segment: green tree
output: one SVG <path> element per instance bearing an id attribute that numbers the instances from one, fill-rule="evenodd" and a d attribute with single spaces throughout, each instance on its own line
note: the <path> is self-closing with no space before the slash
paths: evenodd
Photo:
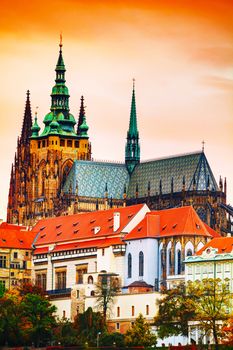
<path id="1" fill-rule="evenodd" d="M 84 313 L 80 314 L 78 314 L 75 320 L 74 325 L 78 332 L 78 335 L 79 343 L 83 345 L 87 342 L 89 344 L 87 345 L 96 346 L 97 336 L 97 334 L 100 332 L 102 335 L 105 331 L 105 325 L 104 321 L 103 316 L 100 312 L 94 312 L 90 306 Z"/>
<path id="2" fill-rule="evenodd" d="M 180 286 L 173 290 L 166 291 L 164 296 L 158 301 L 159 309 L 158 314 L 155 318 L 155 324 L 158 330 L 158 335 L 162 338 L 173 335 L 188 335 L 188 321 L 198 321 L 198 327 L 202 332 L 204 334 L 213 334 L 215 342 L 215 348 L 218 349 L 219 339 L 222 334 L 222 329 L 225 320 L 229 319 L 229 314 L 228 312 L 231 306 L 232 298 L 229 292 L 229 288 L 228 284 L 218 279 L 204 279 L 200 281 L 190 282 L 186 286 Z"/>
<path id="3" fill-rule="evenodd" d="M 18 300 L 16 296 L 10 293 L 6 293 L 0 300 L 0 345 L 5 345 L 7 344 L 11 346 L 23 345 L 23 338 L 22 321 L 22 317 L 20 305 Z"/>
<path id="4" fill-rule="evenodd" d="M 158 314 L 155 318 L 155 324 L 157 327 L 158 336 L 162 339 L 169 336 L 178 335 L 188 336 L 188 321 L 195 317 L 195 304 L 193 299 L 190 295 L 186 293 L 186 288 L 184 284 L 181 284 L 170 290 L 163 290 L 162 295 L 158 303 L 159 309 Z"/>
<path id="5" fill-rule="evenodd" d="M 109 309 L 112 305 L 116 296 L 120 291 L 119 281 L 115 276 L 111 274 L 104 273 L 99 276 L 99 281 L 96 285 L 95 288 L 95 292 L 97 308 L 102 311 L 104 320 L 105 324 L 106 323 L 107 315 L 107 313 Z"/>
<path id="6" fill-rule="evenodd" d="M 130 347 L 137 346 L 141 346 L 148 347 L 156 344 L 156 339 L 157 339 L 155 335 L 151 333 L 150 326 L 144 319 L 142 313 L 141 315 L 140 313 L 132 327 L 126 332 L 125 337 L 125 345 Z"/>
<path id="7" fill-rule="evenodd" d="M 2 284 L 0 280 L 0 298 L 2 298 L 5 292 L 5 287 L 3 283 Z"/>
<path id="8" fill-rule="evenodd" d="M 195 319 L 198 321 L 199 327 L 205 334 L 212 333 L 214 338 L 215 344 L 215 349 L 218 349 L 219 339 L 222 335 L 222 329 L 225 322 L 229 317 L 229 310 L 232 305 L 232 296 L 229 291 L 229 285 L 227 281 L 223 282 L 219 279 L 204 279 L 201 281 L 189 282 L 187 286 L 187 294 L 191 297 L 193 294 L 195 297 Z"/>
<path id="9" fill-rule="evenodd" d="M 79 341 L 78 340 L 78 332 L 76 328 L 75 329 L 74 324 L 66 319 L 63 319 L 58 321 L 53 333 L 54 333 L 54 340 L 64 346 L 69 346 L 80 345 Z"/>
<path id="10" fill-rule="evenodd" d="M 26 294 L 23 298 L 21 304 L 22 314 L 24 318 L 25 322 L 25 331 L 28 336 L 31 343 L 34 342 L 35 346 L 37 346 L 40 344 L 40 340 L 43 340 L 43 343 L 46 343 L 51 340 L 52 331 L 56 324 L 55 315 L 56 307 L 51 304 L 48 299 L 41 295 L 37 294 Z"/>
<path id="11" fill-rule="evenodd" d="M 114 345 L 119 348 L 120 346 L 121 348 L 125 346 L 124 336 L 125 335 L 118 332 L 108 333 L 107 332 L 102 335 L 101 336 L 100 341 L 100 345 L 103 346 L 112 346 Z"/>

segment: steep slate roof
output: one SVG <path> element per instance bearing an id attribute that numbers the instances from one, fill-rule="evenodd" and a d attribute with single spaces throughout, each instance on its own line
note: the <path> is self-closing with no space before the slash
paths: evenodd
<path id="1" fill-rule="evenodd" d="M 197 252 L 196 253 L 195 255 L 202 255 L 203 252 L 209 247 L 217 249 L 218 253 L 219 254 L 228 253 L 232 253 L 233 251 L 233 237 L 219 237 L 215 238 L 209 242 Z"/>
<path id="2" fill-rule="evenodd" d="M 124 191 L 124 185 L 127 185 L 129 180 L 129 176 L 126 168 L 124 164 L 102 162 L 84 161 L 79 160 L 75 161 L 69 174 L 66 182 L 62 190 L 67 194 L 72 187 L 72 192 L 75 193 L 76 185 L 78 186 L 78 195 L 81 196 L 99 198 L 103 198 L 105 194 L 105 188 L 107 182 L 108 192 L 108 196 L 117 199 L 122 199 Z"/>
<path id="3" fill-rule="evenodd" d="M 124 240 L 128 240 L 144 238 L 150 238 L 154 237 L 157 238 L 173 236 L 190 235 L 195 235 L 208 237 L 212 238 L 213 237 L 220 236 L 216 231 L 212 230 L 209 226 L 202 222 L 193 207 L 189 206 L 185 206 L 183 207 L 170 209 L 158 211 L 154 211 L 147 213 L 144 219 L 128 234 L 124 238 Z M 152 216 L 154 216 L 154 220 L 152 220 Z"/>
<path id="4" fill-rule="evenodd" d="M 90 240 L 108 237 L 113 237 L 118 235 L 122 230 L 142 208 L 145 204 L 139 204 L 137 205 L 123 208 L 111 209 L 103 211 L 89 212 L 66 216 L 63 216 L 45 219 L 40 220 L 33 228 L 33 232 L 37 234 L 37 238 L 33 244 L 38 247 L 46 244 L 71 242 L 72 241 Z M 120 213 L 120 227 L 115 233 L 113 230 L 113 216 L 115 212 Z M 94 227 L 100 227 L 100 231 L 96 234 L 94 232 Z M 121 242 L 118 241 L 112 244 L 117 244 Z"/>
<path id="5" fill-rule="evenodd" d="M 185 177 L 185 186 L 186 190 L 192 190 L 193 182 L 195 177 L 197 191 L 198 190 L 206 190 L 209 177 L 209 186 L 210 190 L 217 190 L 218 187 L 205 155 L 203 152 L 198 152 L 177 156 L 172 156 L 167 158 L 163 158 L 155 160 L 142 162 L 136 166 L 131 176 L 128 191 L 128 198 L 134 198 L 136 186 L 138 183 L 138 196 L 143 197 L 147 196 L 148 190 L 148 182 L 150 182 L 150 194 L 151 196 L 159 194 L 160 190 L 160 179 L 162 182 L 162 193 L 165 194 L 171 193 L 171 183 L 173 177 L 173 192 L 178 192 L 182 191 L 182 185 L 184 175 Z"/>
<path id="6" fill-rule="evenodd" d="M 25 227 L 7 224 L 8 223 L 2 223 L 0 226 L 0 248 L 4 248 L 25 249 L 32 249 L 32 244 L 34 240 L 35 236 L 35 232 L 27 231 L 26 232 Z"/>
<path id="7" fill-rule="evenodd" d="M 183 182 L 185 178 L 185 190 L 193 190 L 193 184 L 195 181 L 197 190 L 207 190 L 208 186 L 210 190 L 218 191 L 218 186 L 204 153 L 202 152 L 196 152 L 187 154 L 141 162 L 135 168 L 130 177 L 125 164 L 120 164 L 108 162 L 83 161 L 79 160 L 75 161 L 63 188 L 64 193 L 68 193 L 71 187 L 73 193 L 75 193 L 76 185 L 78 186 L 78 195 L 85 197 L 103 198 L 105 193 L 105 187 L 107 183 L 109 197 L 122 200 L 124 191 L 124 185 L 126 185 L 128 198 L 135 198 L 136 188 L 138 184 L 138 198 L 147 197 L 148 191 L 148 184 L 150 181 L 150 196 L 158 195 L 160 191 L 160 180 L 162 188 L 162 194 L 167 194 L 171 193 L 171 183 L 173 177 L 173 192 L 182 192 Z"/>

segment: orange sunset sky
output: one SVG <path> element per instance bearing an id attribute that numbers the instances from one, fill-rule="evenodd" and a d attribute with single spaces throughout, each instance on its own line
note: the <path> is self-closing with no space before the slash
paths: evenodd
<path id="1" fill-rule="evenodd" d="M 61 0 L 51 1 L 1 0 L 0 25 L 0 65 L 1 71 L 0 98 L 1 104 L 0 153 L 1 168 L 0 177 L 1 190 L 0 203 L 0 217 L 5 219 L 11 165 L 16 147 L 17 136 L 20 135 L 27 88 L 31 93 L 31 102 L 33 113 L 38 105 L 38 119 L 41 127 L 44 116 L 50 109 L 50 94 L 55 78 L 54 70 L 58 55 L 59 33 L 63 33 L 63 53 L 67 71 L 66 77 L 70 95 L 70 112 L 78 116 L 81 94 L 85 97 L 87 120 L 94 158 L 101 159 L 123 160 L 126 134 L 128 126 L 132 85 L 132 78 L 136 78 L 136 94 L 138 121 L 141 143 L 141 159 L 155 158 L 173 154 L 192 152 L 201 149 L 202 140 L 206 140 L 205 151 L 217 181 L 220 174 L 228 179 L 228 202 L 233 203 L 233 4 L 232 0 L 212 0 L 114 1 L 97 1 Z"/>

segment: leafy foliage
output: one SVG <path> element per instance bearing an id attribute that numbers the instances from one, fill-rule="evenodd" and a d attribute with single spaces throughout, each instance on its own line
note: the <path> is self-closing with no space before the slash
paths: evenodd
<path id="1" fill-rule="evenodd" d="M 218 322 L 223 320 L 223 322 L 229 318 L 228 311 L 231 305 L 231 300 L 229 291 L 229 287 L 228 282 L 224 283 L 219 279 L 204 279 L 200 282 L 189 282 L 187 289 L 187 293 L 190 297 L 194 295 L 195 313 L 195 319 L 198 320 L 199 326 L 205 334 L 212 332 L 216 346 L 219 342 L 219 339 L 222 335 L 222 323 Z"/>
<path id="2" fill-rule="evenodd" d="M 90 306 L 84 313 L 80 314 L 78 314 L 75 320 L 74 325 L 74 326 L 77 330 L 78 334 L 79 342 L 84 345 L 87 341 L 88 345 L 96 346 L 96 341 L 98 332 L 104 333 L 105 331 L 105 325 L 103 317 L 101 313 L 99 312 L 94 312 Z"/>
<path id="3" fill-rule="evenodd" d="M 55 312 L 56 308 L 50 304 L 49 300 L 42 295 L 37 288 L 28 285 L 27 287 L 22 286 L 16 289 L 5 292 L 4 296 L 0 298 L 0 345 L 4 345 L 6 344 L 14 346 L 19 345 L 30 344 L 33 342 L 38 345 L 41 336 L 45 341 L 49 339 L 51 335 L 51 331 L 55 323 L 55 318 L 53 314 Z M 36 292 L 40 294 L 32 294 Z"/>
<path id="4" fill-rule="evenodd" d="M 224 344 L 233 345 L 233 317 L 230 317 L 225 326 L 223 326 L 222 331 L 223 332 L 222 336 L 223 340 L 222 341 Z"/>
<path id="5" fill-rule="evenodd" d="M 126 332 L 125 337 L 125 342 L 126 346 L 130 347 L 137 346 L 141 346 L 148 347 L 156 344 L 156 336 L 150 332 L 150 325 L 146 322 L 145 321 L 142 314 L 139 314 L 139 315 L 132 327 Z"/>
<path id="6" fill-rule="evenodd" d="M 188 321 L 194 318 L 195 314 L 195 305 L 191 297 L 186 294 L 186 289 L 184 284 L 179 284 L 176 288 L 169 290 L 164 290 L 162 298 L 159 301 L 159 308 L 158 315 L 155 319 L 155 324 L 158 329 L 158 333 L 159 337 L 163 339 L 168 336 L 179 335 L 188 336 Z"/>
<path id="7" fill-rule="evenodd" d="M 228 309 L 230 308 L 231 300 L 229 293 L 228 283 L 224 283 L 217 279 L 204 279 L 201 281 L 189 282 L 186 287 L 182 285 L 173 290 L 166 291 L 164 297 L 159 302 L 159 310 L 158 315 L 155 319 L 155 324 L 158 328 L 158 333 L 161 338 L 172 335 L 188 335 L 188 321 L 194 320 L 198 321 L 198 325 L 204 334 L 212 333 L 217 345 L 222 334 L 222 325 L 219 321 L 225 321 L 228 317 Z"/>
<path id="8" fill-rule="evenodd" d="M 56 343 L 60 343 L 63 346 L 69 346 L 80 345 L 78 337 L 78 332 L 77 330 L 71 322 L 66 319 L 63 319 L 58 321 L 55 329 L 54 330 L 54 341 L 55 339 Z"/>
<path id="9" fill-rule="evenodd" d="M 30 342 L 34 342 L 37 347 L 41 338 L 42 339 L 44 344 L 51 339 L 52 331 L 56 324 L 56 322 L 54 314 L 56 310 L 56 307 L 50 304 L 49 300 L 42 296 L 37 294 L 33 294 L 28 293 L 24 297 L 21 303 L 22 314 L 25 319 L 26 328 L 25 331 L 29 336 Z"/>
<path id="10" fill-rule="evenodd" d="M 0 345 L 3 345 L 7 344 L 11 346 L 20 345 L 23 343 L 23 331 L 21 326 L 22 324 L 22 318 L 20 305 L 15 297 L 9 293 L 6 293 L 0 300 Z"/>
<path id="11" fill-rule="evenodd" d="M 103 346 L 111 346 L 115 345 L 117 347 L 123 347 L 125 346 L 124 335 L 118 332 L 113 332 L 115 333 L 105 333 L 102 335 L 101 336 L 100 341 L 100 345 Z"/>

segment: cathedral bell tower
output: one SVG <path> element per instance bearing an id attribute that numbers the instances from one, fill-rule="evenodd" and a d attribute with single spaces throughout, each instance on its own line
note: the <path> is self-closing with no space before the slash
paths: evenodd
<path id="1" fill-rule="evenodd" d="M 66 71 L 62 51 L 62 39 L 59 46 L 59 55 L 55 70 L 56 73 L 55 84 L 53 88 L 52 87 L 50 112 L 45 116 L 43 121 L 44 125 L 42 132 L 38 123 L 37 112 L 32 126 L 29 97 L 29 92 L 27 95 L 27 100 L 21 138 L 19 139 L 15 165 L 12 169 L 8 207 L 8 221 L 23 224 L 32 224 L 38 219 L 42 217 L 53 216 L 61 213 L 67 206 L 62 197 L 62 188 L 65 181 L 75 160 L 91 160 L 91 146 L 89 140 L 84 104 L 84 98 L 82 97 L 77 131 L 75 129 L 76 121 L 69 108 L 69 91 L 66 85 L 65 74 Z M 21 174 L 16 176 L 18 164 L 22 158 L 27 160 Z M 18 194 L 18 200 L 13 201 L 13 189 Z"/>
<path id="2" fill-rule="evenodd" d="M 133 87 L 132 96 L 131 107 L 130 118 L 129 129 L 127 133 L 127 140 L 125 150 L 125 163 L 129 173 L 131 175 L 135 167 L 140 161 L 140 152 L 139 137 L 139 133 L 137 127 L 137 117 L 136 110 L 135 89 L 135 82 L 133 79 Z"/>

